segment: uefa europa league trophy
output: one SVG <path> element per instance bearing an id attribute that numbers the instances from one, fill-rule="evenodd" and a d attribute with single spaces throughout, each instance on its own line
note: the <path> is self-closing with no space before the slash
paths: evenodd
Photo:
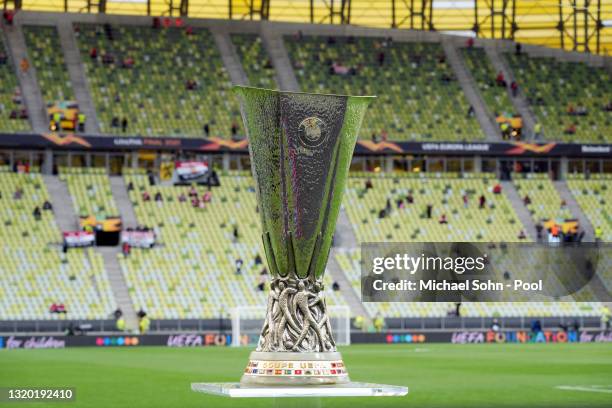
<path id="1" fill-rule="evenodd" d="M 262 226 L 262 238 L 267 262 L 272 278 L 265 320 L 256 351 L 252 353 L 240 384 L 279 385 L 312 385 L 349 383 L 349 377 L 339 352 L 337 352 L 323 294 L 323 279 L 349 168 L 359 129 L 367 107 L 373 97 L 362 97 L 285 92 L 249 87 L 235 86 L 234 90 L 240 96 L 242 115 L 248 138 L 253 175 L 256 182 L 257 197 Z"/>

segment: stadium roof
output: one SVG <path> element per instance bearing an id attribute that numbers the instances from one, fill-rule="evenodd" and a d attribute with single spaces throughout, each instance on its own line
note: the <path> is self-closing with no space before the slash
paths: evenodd
<path id="1" fill-rule="evenodd" d="M 178 0 L 171 2 L 164 0 L 108 0 L 104 1 L 82 0 L 21 0 L 23 10 L 85 12 L 95 12 L 102 6 L 108 14 L 159 15 L 186 15 L 193 18 L 242 19 L 260 19 L 263 14 L 271 21 L 329 23 L 337 24 L 343 21 L 362 26 L 386 28 L 394 26 L 401 28 L 428 29 L 465 35 L 476 35 L 487 38 L 513 38 L 517 41 L 571 50 L 586 51 L 607 55 L 612 54 L 612 0 L 335 0 Z M 597 21 L 601 21 L 600 40 L 597 48 Z M 560 29 L 559 21 L 563 22 L 563 36 Z"/>

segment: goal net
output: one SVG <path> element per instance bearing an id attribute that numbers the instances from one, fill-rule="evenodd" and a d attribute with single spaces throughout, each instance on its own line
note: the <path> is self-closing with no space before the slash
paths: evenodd
<path id="1" fill-rule="evenodd" d="M 232 346 L 240 346 L 257 344 L 261 330 L 265 318 L 266 308 L 264 304 L 260 307 L 256 306 L 242 306 L 234 308 L 231 312 L 232 330 Z M 350 308 L 347 306 L 328 306 L 326 311 L 331 322 L 332 332 L 337 345 L 350 345 Z"/>

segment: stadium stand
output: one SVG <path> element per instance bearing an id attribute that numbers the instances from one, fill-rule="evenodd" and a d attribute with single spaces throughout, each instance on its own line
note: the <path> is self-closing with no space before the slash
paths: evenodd
<path id="1" fill-rule="evenodd" d="M 468 178 L 459 178 L 457 173 L 439 173 L 435 174 L 409 173 L 402 175 L 366 173 L 349 179 L 346 194 L 345 208 L 354 227 L 358 241 L 363 242 L 405 241 L 432 242 L 454 241 L 458 242 L 475 241 L 511 242 L 516 240 L 523 227 L 510 203 L 503 193 L 496 194 L 492 191 L 498 183 L 493 174 L 485 173 L 474 173 Z M 426 216 L 428 204 L 432 206 L 431 219 Z M 483 208 L 479 208 L 481 195 L 486 199 Z M 448 223 L 439 223 L 444 214 Z M 366 188 L 367 180 L 371 180 L 372 188 Z M 411 196 L 414 203 L 408 203 Z M 466 196 L 468 204 L 463 203 Z"/>
<path id="2" fill-rule="evenodd" d="M 265 50 L 260 36 L 253 34 L 231 34 L 231 40 L 235 46 L 251 86 L 275 89 L 278 88 L 275 77 L 272 63 Z"/>
<path id="3" fill-rule="evenodd" d="M 609 96 L 612 92 L 612 78 L 604 68 L 597 68 L 581 62 L 564 62 L 548 57 L 532 57 L 524 53 L 519 55 L 508 53 L 505 55 L 516 78 L 538 119 L 542 123 L 544 137 L 549 140 L 561 140 L 569 142 L 589 142 L 610 143 L 612 133 L 612 111 Z"/>
<path id="4" fill-rule="evenodd" d="M 203 208 L 194 205 L 190 187 L 152 186 L 145 175 L 132 173 L 124 176 L 127 187 L 134 188 L 129 192 L 140 224 L 155 229 L 159 242 L 154 249 L 133 249 L 128 256 L 118 255 L 136 309 L 145 309 L 151 318 L 226 318 L 233 307 L 242 306 L 256 306 L 265 304 L 268 292 L 256 290 L 264 264 L 256 264 L 254 260 L 257 254 L 264 256 L 255 201 L 254 181 L 248 172 L 232 172 L 221 177 L 221 187 L 212 189 L 210 202 L 203 203 Z M 328 287 L 328 305 L 345 304 L 340 294 L 331 290 L 331 279 L 328 275 L 325 282 Z M 200 202 L 207 191 L 204 187 L 193 187 Z M 236 262 L 240 258 L 243 262 L 240 275 L 236 273 Z M 238 228 L 238 240 L 234 236 L 234 227 Z M 159 193 L 162 198 L 157 202 L 155 196 Z M 145 193 L 151 198 L 146 200 Z"/>
<path id="5" fill-rule="evenodd" d="M 0 235 L 0 320 L 37 319 L 103 319 L 109 316 L 115 306 L 114 299 L 104 267 L 101 256 L 92 249 L 70 249 L 64 254 L 61 250 L 61 237 L 55 221 L 53 211 L 42 209 L 45 202 L 50 199 L 42 177 L 37 173 L 24 174 L 9 172 L 9 168 L 3 167 L 0 171 L 0 214 L 3 224 Z M 67 314 L 50 313 L 49 308 L 53 303 L 65 305 Z M 34 212 L 35 207 L 40 207 L 40 220 L 36 219 Z M 37 169 L 30 169 L 31 173 Z"/>
<path id="6" fill-rule="evenodd" d="M 381 38 L 296 36 L 284 39 L 301 88 L 306 90 L 327 93 L 366 95 L 377 95 L 379 100 L 368 109 L 360 135 L 363 140 L 374 135 L 380 139 L 387 133 L 389 140 L 473 140 L 483 139 L 484 135 L 476 119 L 468 114 L 469 106 L 447 61 L 440 43 L 421 43 L 395 42 Z"/>
<path id="7" fill-rule="evenodd" d="M 602 241 L 607 242 L 612 242 L 612 214 L 610 214 L 610 203 L 612 203 L 612 191 L 610 188 L 610 176 L 607 174 L 601 176 L 595 175 L 591 175 L 589 179 L 585 179 L 584 175 L 573 174 L 568 176 L 567 184 L 572 194 L 575 198 L 581 209 L 589 219 L 594 229 L 600 227 L 602 231 Z"/>
<path id="8" fill-rule="evenodd" d="M 75 98 L 67 69 L 64 60 L 63 54 L 56 27 L 48 26 L 39 26 L 30 25 L 24 26 L 23 30 L 27 45 L 29 58 L 36 69 L 37 78 L 43 95 L 44 102 L 48 105 L 64 101 L 74 101 Z"/>
<path id="9" fill-rule="evenodd" d="M 209 30 L 196 28 L 162 28 L 155 30 L 150 27 L 78 24 L 76 28 L 81 53 L 91 87 L 102 133 L 122 135 L 204 137 L 203 125 L 209 123 L 210 136 L 229 138 L 232 126 L 240 127 L 239 106 L 230 92 L 231 83 Z M 125 118 L 127 122 L 125 131 L 121 125 Z"/>
<path id="10" fill-rule="evenodd" d="M 535 222 L 541 222 L 550 220 L 561 221 L 567 220 L 573 218 L 571 213 L 568 208 L 559 195 L 549 177 L 546 173 L 531 173 L 527 174 L 513 174 L 513 182 L 520 196 L 527 207 Z"/>
<path id="11" fill-rule="evenodd" d="M 473 77 L 486 105 L 491 113 L 496 117 L 502 115 L 505 117 L 512 117 L 515 113 L 515 109 L 509 96 L 506 87 L 501 87 L 497 85 L 496 80 L 497 73 L 488 58 L 483 48 L 472 47 L 470 48 L 462 48 L 461 52 L 464 60 Z"/>
<path id="12" fill-rule="evenodd" d="M 66 182 L 71 195 L 76 215 L 82 216 L 94 216 L 98 219 L 102 220 L 106 218 L 120 215 L 113 197 L 109 179 L 103 168 L 94 168 L 62 167 L 59 169 L 60 175 L 60 180 Z"/>
<path id="13" fill-rule="evenodd" d="M 3 33 L 0 30 L 0 85 L 0 117 L 0 130 L 11 133 L 20 132 L 25 132 L 31 130 L 28 120 L 27 110 L 23 101 L 20 88 L 15 73 L 15 67 L 7 47 L 4 41 Z"/>

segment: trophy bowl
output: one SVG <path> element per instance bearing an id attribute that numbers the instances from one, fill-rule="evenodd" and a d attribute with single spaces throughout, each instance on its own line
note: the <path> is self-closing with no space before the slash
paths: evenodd
<path id="1" fill-rule="evenodd" d="M 265 319 L 256 350 L 252 352 L 240 384 L 279 385 L 305 385 L 344 384 L 350 381 L 340 353 L 336 349 L 323 293 L 323 279 L 347 177 L 358 133 L 368 105 L 374 97 L 337 95 L 279 91 L 235 85 L 234 90 L 241 102 L 241 112 L 248 140 L 253 175 L 255 179 L 258 208 L 261 219 L 263 244 L 268 267 L 272 277 Z"/>

